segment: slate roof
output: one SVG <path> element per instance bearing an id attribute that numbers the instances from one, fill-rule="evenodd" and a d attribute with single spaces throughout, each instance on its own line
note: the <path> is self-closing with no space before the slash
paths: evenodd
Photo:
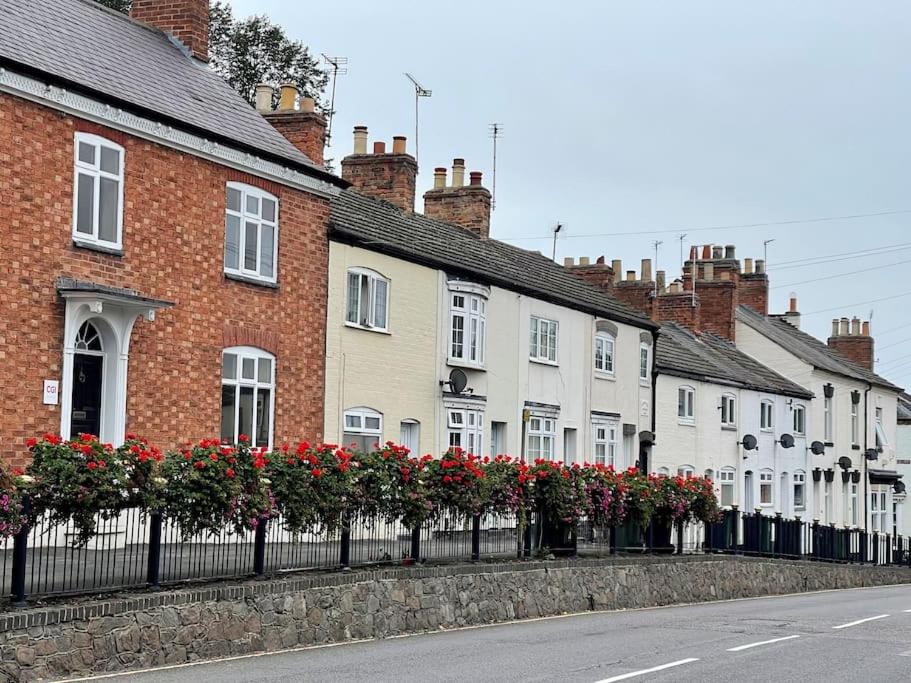
<path id="1" fill-rule="evenodd" d="M 59 293 L 76 291 L 77 292 L 86 292 L 106 295 L 122 299 L 163 307 L 171 307 L 175 304 L 169 301 L 147 297 L 132 289 L 111 286 L 88 281 L 79 280 L 71 277 L 62 276 L 57 278 L 55 285 Z"/>
<path id="2" fill-rule="evenodd" d="M 337 184 L 342 181 L 316 165 L 276 130 L 248 103 L 206 65 L 193 58 L 163 32 L 89 0 L 0 0 L 0 65 L 104 101 L 129 111 L 267 158 Z"/>
<path id="3" fill-rule="evenodd" d="M 657 325 L 648 318 L 596 287 L 590 285 L 541 254 L 521 249 L 493 239 L 483 239 L 466 229 L 417 214 L 404 212 L 388 202 L 370 198 L 348 188 L 331 201 L 330 236 L 334 239 L 431 267 L 445 270 L 452 275 L 465 277 L 549 301 L 556 304 L 646 329 L 657 329 Z"/>
<path id="4" fill-rule="evenodd" d="M 733 344 L 722 338 L 710 333 L 696 334 L 674 322 L 662 323 L 658 338 L 656 354 L 657 372 L 736 387 L 800 398 L 811 399 L 814 394 L 770 369 L 737 349 Z"/>
<path id="5" fill-rule="evenodd" d="M 911 395 L 904 392 L 899 395 L 897 403 L 897 421 L 901 424 L 907 424 L 911 423 Z"/>
<path id="6" fill-rule="evenodd" d="M 784 320 L 783 316 L 773 315 L 766 317 L 745 306 L 740 306 L 737 311 L 737 319 L 743 322 L 800 359 L 818 369 L 852 379 L 865 382 L 896 391 L 901 391 L 901 388 L 873 372 L 854 363 L 832 349 L 816 338 L 798 329 Z"/>

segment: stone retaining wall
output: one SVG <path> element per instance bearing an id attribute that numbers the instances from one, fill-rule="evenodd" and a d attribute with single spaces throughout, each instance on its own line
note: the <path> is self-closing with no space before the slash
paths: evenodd
<path id="1" fill-rule="evenodd" d="M 0 614 L 0 672 L 12 680 L 38 680 L 70 675 L 117 671 L 353 639 L 378 638 L 407 633 L 591 610 L 617 609 L 911 582 L 911 569 L 864 567 L 719 556 L 551 561 L 387 569 L 316 575 L 299 575 L 278 580 L 254 581 L 76 601 Z"/>

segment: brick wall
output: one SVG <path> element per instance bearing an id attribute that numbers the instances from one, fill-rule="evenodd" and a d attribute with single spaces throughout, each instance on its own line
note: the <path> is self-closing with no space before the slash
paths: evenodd
<path id="1" fill-rule="evenodd" d="M 739 304 L 747 306 L 751 308 L 762 315 L 768 315 L 768 306 L 769 284 L 768 276 L 764 273 L 741 273 L 739 276 L 738 299 Z"/>
<path id="2" fill-rule="evenodd" d="M 457 225 L 470 230 L 483 238 L 488 238 L 490 230 L 491 193 L 479 183 L 460 187 L 448 187 L 430 190 L 424 194 L 424 213 L 428 217 Z"/>
<path id="3" fill-rule="evenodd" d="M 137 290 L 144 295 L 176 302 L 173 308 L 159 311 L 155 322 L 138 321 L 132 335 L 128 376 L 126 429 L 144 434 L 165 448 L 186 439 L 217 435 L 220 423 L 221 351 L 229 340 L 267 345 L 277 355 L 274 440 L 321 437 L 323 418 L 324 336 L 326 314 L 328 201 L 257 178 L 0 93 L 0 214 L 4 231 L 5 267 L 0 270 L 0 390 L 6 398 L 0 421 L 0 458 L 20 463 L 26 458 L 24 439 L 46 431 L 59 432 L 59 406 L 42 405 L 42 379 L 61 379 L 64 305 L 55 293 L 55 279 L 62 275 Z M 123 257 L 103 254 L 72 246 L 73 138 L 78 129 L 107 136 L 125 146 Z M 277 289 L 229 280 L 223 274 L 225 183 L 229 180 L 248 182 L 278 195 L 281 206 Z"/>
<path id="4" fill-rule="evenodd" d="M 700 331 L 700 317 L 701 313 L 699 297 L 697 296 L 694 303 L 692 294 L 688 292 L 681 292 L 677 293 L 665 292 L 660 295 L 655 302 L 654 319 L 658 322 L 675 322 L 695 332 Z"/>
<path id="5" fill-rule="evenodd" d="M 322 165 L 324 161 L 324 152 L 327 123 L 324 117 L 318 113 L 314 112 L 293 111 L 287 112 L 278 111 L 264 114 L 265 118 L 296 147 L 305 154 L 316 164 Z"/>
<path id="6" fill-rule="evenodd" d="M 417 164 L 413 156 L 406 154 L 395 154 L 376 153 L 372 154 L 354 154 L 341 159 L 342 178 L 352 183 L 357 190 L 366 195 L 389 202 L 403 210 L 413 212 L 415 204 Z"/>
<path id="7" fill-rule="evenodd" d="M 699 315 L 701 331 L 714 333 L 730 341 L 734 341 L 735 335 L 735 315 L 738 302 L 737 284 L 731 280 L 721 280 L 719 281 L 701 281 L 697 282 L 696 290 L 700 305 L 700 311 Z"/>
<path id="8" fill-rule="evenodd" d="M 830 337 L 827 342 L 828 346 L 839 353 L 846 358 L 863 367 L 873 371 L 874 363 L 874 338 L 871 336 L 853 335 L 847 336 L 841 335 L 834 337 Z"/>
<path id="9" fill-rule="evenodd" d="M 610 292 L 614 297 L 646 315 L 653 318 L 655 283 L 646 281 L 637 280 L 635 281 L 624 281 L 616 282 Z"/>
<path id="10" fill-rule="evenodd" d="M 195 57 L 207 61 L 209 10 L 209 0 L 133 0 L 130 15 L 134 18 L 154 26 L 173 35 L 185 45 Z"/>

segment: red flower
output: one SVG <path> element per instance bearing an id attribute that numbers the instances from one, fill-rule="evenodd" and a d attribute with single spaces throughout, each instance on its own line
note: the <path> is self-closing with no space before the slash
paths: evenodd
<path id="1" fill-rule="evenodd" d="M 194 467 L 199 470 L 205 468 L 206 464 L 204 461 L 197 461 L 195 462 L 194 463 Z"/>
<path id="2" fill-rule="evenodd" d="M 215 453 L 211 453 L 209 457 L 211 461 L 216 462 L 218 461 L 218 455 Z"/>
<path id="3" fill-rule="evenodd" d="M 318 468 L 315 468 L 311 470 L 311 474 L 315 477 L 319 478 L 322 474 L 322 470 Z"/>
<path id="4" fill-rule="evenodd" d="M 33 437 L 26 440 L 26 444 L 27 448 L 31 449 L 37 445 L 37 439 Z"/>
<path id="5" fill-rule="evenodd" d="M 449 483 L 452 481 L 452 477 L 449 475 L 445 475 L 443 478 L 443 482 L 445 483 Z"/>
<path id="6" fill-rule="evenodd" d="M 233 478 L 235 477 L 235 473 L 234 469 L 229 467 L 230 468 L 227 468 L 225 473 L 228 478 Z"/>
<path id="7" fill-rule="evenodd" d="M 90 470 L 95 470 L 98 466 L 96 462 L 92 461 L 91 461 L 87 463 L 87 468 Z"/>
<path id="8" fill-rule="evenodd" d="M 245 434 L 239 434 L 238 438 L 238 442 L 243 443 L 248 443 L 250 440 L 249 436 Z"/>

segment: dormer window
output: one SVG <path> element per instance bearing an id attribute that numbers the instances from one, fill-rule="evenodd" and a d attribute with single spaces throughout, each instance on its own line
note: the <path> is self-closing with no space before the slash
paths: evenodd
<path id="1" fill-rule="evenodd" d="M 376 272 L 361 268 L 353 268 L 348 270 L 347 277 L 347 291 L 346 324 L 376 331 L 387 331 L 389 281 Z"/>
<path id="2" fill-rule="evenodd" d="M 83 133 L 75 133 L 73 238 L 76 243 L 85 246 L 98 246 L 118 250 L 122 248 L 124 149 L 119 145 L 99 136 Z"/>

